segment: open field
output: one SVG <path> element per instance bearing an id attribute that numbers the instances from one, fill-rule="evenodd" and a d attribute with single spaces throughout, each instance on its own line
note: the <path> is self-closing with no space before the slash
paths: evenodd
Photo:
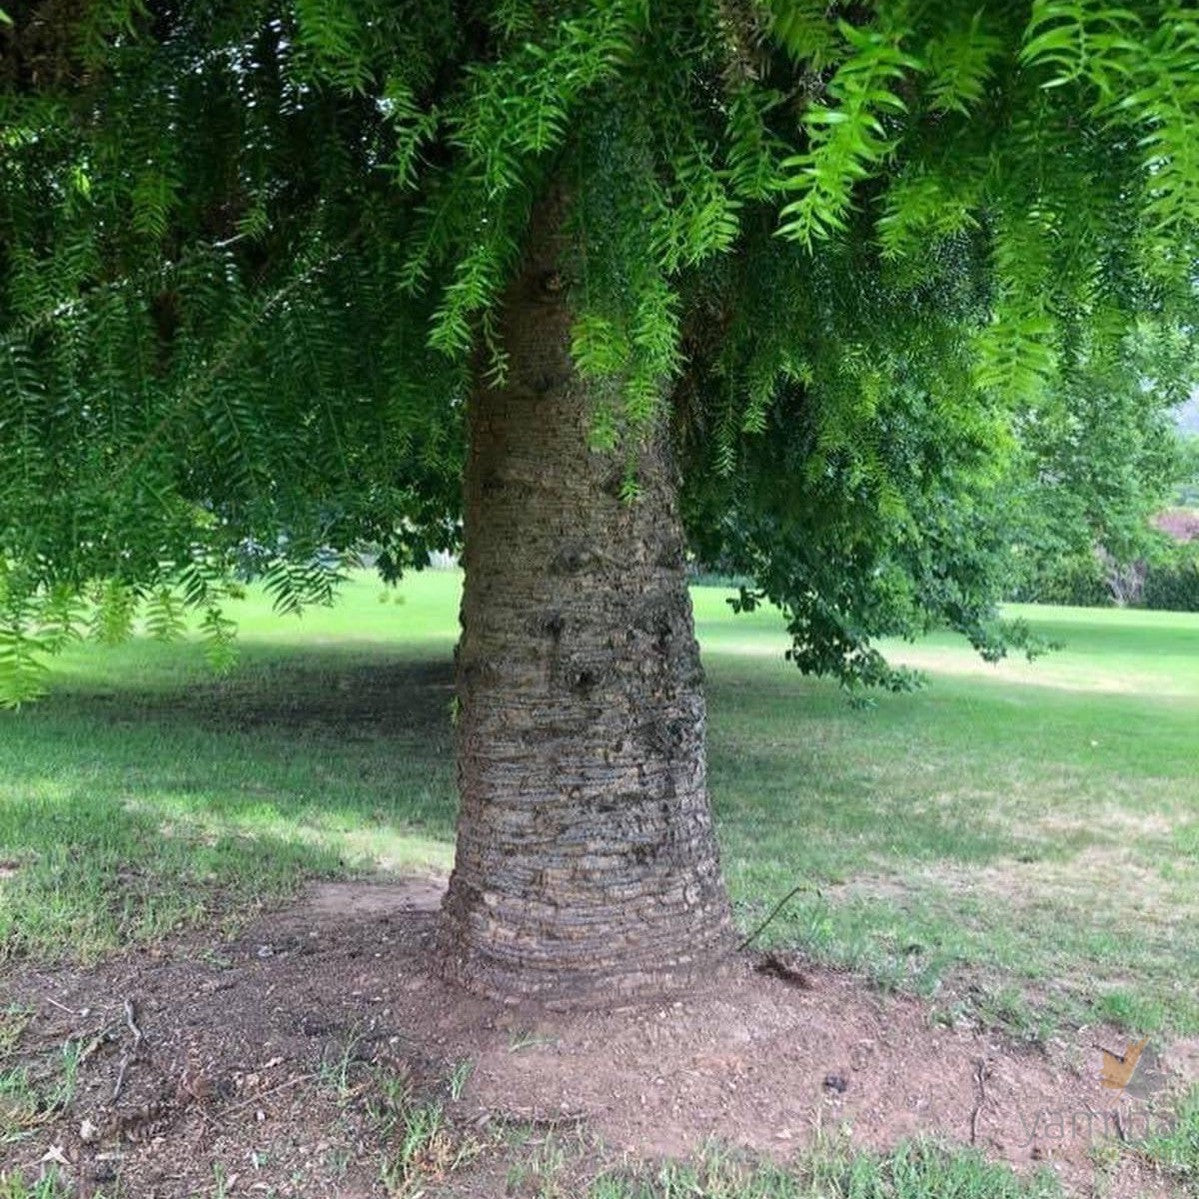
<path id="1" fill-rule="evenodd" d="M 807 884 L 761 937 L 762 946 L 800 952 L 813 967 L 847 967 L 877 995 L 911 996 L 927 1026 L 951 1038 L 988 1032 L 1043 1047 L 1064 1031 L 1092 1024 L 1199 1046 L 1199 623 L 1199 617 L 1152 613 L 1029 608 L 1020 613 L 1066 647 L 1044 660 L 987 666 L 947 636 L 891 650 L 929 673 L 930 688 L 855 710 L 832 685 L 802 679 L 781 657 L 786 641 L 774 613 L 733 616 L 718 589 L 696 589 L 697 622 L 709 681 L 711 785 L 738 921 L 750 929 L 798 882 Z M 57 665 L 47 701 L 0 722 L 0 1034 L 0 1108 L 11 1113 L 0 1143 L 28 1149 L 34 1085 L 18 1052 L 32 1008 L 4 997 L 6 975 L 28 989 L 31 967 L 61 976 L 60 1001 L 84 1003 L 88 967 L 130 943 L 196 945 L 205 936 L 202 969 L 223 969 L 213 930 L 234 936 L 316 879 L 384 878 L 443 871 L 450 865 L 454 813 L 450 657 L 456 629 L 457 574 L 418 575 L 391 593 L 366 576 L 353 579 L 337 608 L 280 619 L 255 595 L 239 608 L 242 661 L 225 679 L 211 676 L 195 643 L 76 647 Z M 881 1160 L 829 1145 L 787 1178 L 699 1154 L 673 1178 L 627 1171 L 564 1182 L 581 1150 L 535 1126 L 519 1153 L 508 1144 L 500 1188 L 444 1194 L 594 1195 L 596 1199 L 665 1199 L 669 1196 L 1053 1195 L 1046 1180 L 1020 1180 L 975 1160 L 911 1149 Z M 1199 1109 L 1188 1112 L 1178 1132 L 1145 1151 L 1190 1186 L 1199 1176 Z M 366 1093 L 321 1075 L 330 1121 L 344 1118 L 337 1091 Z M 379 1060 L 350 1062 L 362 1086 L 378 1087 Z M 538 1053 L 536 1037 L 511 1029 L 509 1049 Z M 406 1101 L 382 1120 L 431 1119 Z M 66 1086 L 78 1064 L 56 1061 L 53 1086 Z M 10 1179 L 0 1199 L 36 1194 Z M 202 1194 L 227 1193 L 217 1177 Z"/>
<path id="2" fill-rule="evenodd" d="M 960 1003 L 1032 1031 L 1053 1015 L 1115 1019 L 1135 1031 L 1199 1032 L 1199 616 L 1032 607 L 1020 613 L 1067 647 L 1045 659 L 988 667 L 947 636 L 892 651 L 928 671 L 932 686 L 914 696 L 879 696 L 875 708 L 855 711 L 832 685 L 802 679 L 781 657 L 786 641 L 772 612 L 733 616 L 718 589 L 696 590 L 698 626 L 709 680 L 711 781 L 730 884 L 742 923 L 749 926 L 799 881 L 809 883 L 763 938 L 798 946 L 820 960 L 861 970 L 883 985 L 911 987 L 950 1009 Z M 337 607 L 284 620 L 255 598 L 240 606 L 242 662 L 229 678 L 213 678 L 194 644 L 79 647 L 56 665 L 52 693 L 43 705 L 4 718 L 0 731 L 0 944 L 6 952 L 93 954 L 203 918 L 236 918 L 293 890 L 308 876 L 449 866 L 454 812 L 450 656 L 456 629 L 457 574 L 442 572 L 413 577 L 393 594 L 366 576 L 353 580 Z"/>

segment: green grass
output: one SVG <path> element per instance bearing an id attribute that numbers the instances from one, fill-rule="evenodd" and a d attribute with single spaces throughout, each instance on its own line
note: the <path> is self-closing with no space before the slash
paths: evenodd
<path id="1" fill-rule="evenodd" d="M 82 1047 L 73 1041 L 69 1041 L 59 1048 L 42 1056 L 41 1060 L 6 1066 L 0 1058 L 0 1159 L 4 1147 L 34 1137 L 43 1126 L 51 1122 L 66 1109 L 74 1096 Z"/>
<path id="2" fill-rule="evenodd" d="M 1170 1131 L 1149 1139 L 1139 1147 L 1144 1156 L 1172 1179 L 1187 1188 L 1185 1194 L 1199 1193 L 1199 1088 L 1194 1088 L 1179 1109 L 1176 1122 Z"/>
<path id="3" fill-rule="evenodd" d="M 1023 608 L 1018 613 L 1068 647 L 1046 659 L 988 667 L 947 636 L 891 649 L 894 655 L 929 670 L 932 686 L 916 696 L 883 696 L 870 712 L 853 711 L 830 687 L 796 682 L 785 664 L 750 656 L 771 642 L 769 615 L 750 617 L 744 632 L 717 617 L 718 596 L 702 595 L 699 602 L 713 687 L 712 786 L 722 824 L 730 882 L 748 917 L 791 880 L 810 879 L 821 894 L 803 893 L 769 932 L 775 940 L 798 942 L 825 958 L 937 996 L 951 979 L 961 984 L 942 997 L 948 1006 L 962 999 L 1035 1028 L 1034 1012 L 1081 1014 L 1086 1009 L 1145 1031 L 1199 1028 L 1199 795 L 1194 782 L 1199 761 L 1199 617 L 1157 613 Z"/>
<path id="4" fill-rule="evenodd" d="M 596 1199 L 876 1199 L 882 1195 L 892 1199 L 1060 1199 L 1063 1193 L 1054 1176 L 1047 1171 L 1022 1178 L 1007 1167 L 989 1164 L 975 1152 L 943 1149 L 932 1143 L 905 1143 L 885 1158 L 852 1150 L 846 1145 L 824 1145 L 791 1166 L 769 1165 L 712 1147 L 690 1163 L 666 1163 L 649 1169 L 594 1172 L 577 1145 L 560 1145 L 551 1138 L 512 1160 L 501 1193 L 530 1199 L 567 1199 L 568 1195 Z M 0 1199 L 66 1199 L 72 1192 L 55 1172 L 35 1184 L 18 1173 L 7 1176 L 0 1169 Z M 435 1185 L 431 1191 L 417 1154 L 403 1165 L 404 1173 L 379 1179 L 389 1195 L 417 1197 L 439 1193 Z M 429 1143 L 428 1129 L 422 1127 L 414 1133 L 422 1149 Z M 219 1172 L 211 1196 L 224 1196 L 223 1172 Z"/>
<path id="5" fill-rule="evenodd" d="M 988 1164 L 981 1155 L 968 1151 L 946 1151 L 931 1143 L 907 1143 L 884 1158 L 851 1150 L 848 1146 L 824 1144 L 791 1167 L 769 1165 L 710 1150 L 696 1163 L 668 1164 L 650 1173 L 601 1176 L 586 1193 L 589 1199 L 682 1199 L 696 1195 L 715 1199 L 873 1199 L 884 1195 L 891 1199 L 1060 1199 L 1062 1192 L 1054 1176 L 1048 1172 L 1020 1178 L 1007 1167 Z"/>
<path id="6" fill-rule="evenodd" d="M 561 1199 L 575 1195 L 591 1199 L 874 1199 L 879 1196 L 897 1199 L 1060 1199 L 1063 1192 L 1049 1173 L 1022 1179 L 1006 1167 L 988 1165 L 981 1156 L 968 1151 L 945 1151 L 931 1143 L 903 1143 L 887 1158 L 853 1151 L 846 1145 L 823 1144 L 791 1165 L 773 1164 L 711 1145 L 692 1162 L 665 1162 L 655 1166 L 605 1171 L 589 1179 L 572 1154 L 572 1146 L 558 1144 L 549 1139 L 528 1155 L 515 1159 L 507 1174 L 505 1194 L 536 1199 Z"/>
<path id="7" fill-rule="evenodd" d="M 695 591 L 698 627 L 709 681 L 711 782 L 727 873 L 740 920 L 749 928 L 798 881 L 811 884 L 766 931 L 762 942 L 796 944 L 818 958 L 930 996 L 945 1019 L 967 1012 L 1033 1035 L 1058 1019 L 1110 1018 L 1136 1030 L 1199 1032 L 1199 617 L 1159 613 L 1026 608 L 1019 613 L 1067 648 L 1043 660 L 988 667 L 948 635 L 891 650 L 928 671 L 933 685 L 915 696 L 881 696 L 869 711 L 851 708 L 832 684 L 802 679 L 781 657 L 786 642 L 776 613 L 734 616 L 717 588 Z M 393 594 L 365 576 L 352 580 L 336 608 L 281 619 L 255 594 L 240 607 L 242 662 L 226 679 L 211 676 L 195 643 L 76 647 L 57 665 L 50 697 L 39 706 L 0 718 L 0 947 L 8 954 L 92 956 L 202 921 L 243 919 L 256 905 L 278 902 L 309 877 L 448 866 L 454 818 L 450 657 L 457 623 L 458 575 L 439 571 L 413 577 Z"/>
<path id="8" fill-rule="evenodd" d="M 55 1169 L 35 1180 L 27 1180 L 22 1172 L 14 1172 L 10 1175 L 0 1170 L 0 1199 L 69 1199 L 72 1190 Z M 103 1199 L 103 1195 L 97 1195 L 95 1199 Z"/>

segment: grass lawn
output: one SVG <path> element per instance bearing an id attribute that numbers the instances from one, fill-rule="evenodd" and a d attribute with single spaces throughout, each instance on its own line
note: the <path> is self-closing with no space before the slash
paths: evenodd
<path id="1" fill-rule="evenodd" d="M 709 686 L 711 783 L 730 885 L 742 925 L 751 926 L 799 881 L 808 884 L 762 937 L 860 971 L 880 984 L 926 993 L 942 1017 L 980 1016 L 1032 1037 L 1058 1021 L 1113 1020 L 1137 1031 L 1199 1033 L 1199 616 L 1028 607 L 1019 613 L 1066 647 L 1045 660 L 986 666 L 949 636 L 892 647 L 894 656 L 926 669 L 933 685 L 914 696 L 881 696 L 870 710 L 852 709 L 833 685 L 803 679 L 781 658 L 786 642 L 775 613 L 733 616 L 718 589 L 699 588 L 694 597 Z M 195 643 L 79 646 L 56 664 L 51 693 L 42 705 L 0 717 L 0 955 L 90 956 L 200 920 L 242 921 L 257 905 L 274 903 L 312 876 L 449 867 L 454 813 L 450 657 L 457 621 L 458 574 L 430 571 L 390 592 L 367 575 L 353 579 L 336 607 L 285 620 L 254 594 L 239 609 L 242 661 L 225 679 L 211 676 Z"/>

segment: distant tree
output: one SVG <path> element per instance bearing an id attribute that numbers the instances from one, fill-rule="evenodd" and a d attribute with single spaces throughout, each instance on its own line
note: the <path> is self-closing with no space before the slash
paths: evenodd
<path id="1" fill-rule="evenodd" d="M 1186 396 L 1176 383 L 1187 376 L 1193 349 L 1188 337 L 1152 338 L 1135 337 L 1119 360 L 1094 369 L 1089 363 L 1058 383 L 1058 391 L 1038 411 L 1035 423 L 1022 430 L 1020 451 L 1013 457 L 1013 480 L 1004 507 L 1015 563 L 1014 596 L 1056 602 L 1136 602 L 1149 560 L 1161 554 L 1161 539 L 1154 523 L 1187 472 L 1186 447 L 1175 426 L 1177 407 Z"/>
<path id="2" fill-rule="evenodd" d="M 787 613 L 797 665 L 857 684 L 905 685 L 872 647 L 872 637 L 944 620 L 993 655 L 1006 645 L 993 605 L 1008 568 L 1003 511 L 1015 459 L 1053 442 L 1094 378 L 1126 366 L 1140 337 L 1183 340 L 1195 325 L 1199 11 L 1184 2 L 825 0 L 8 0 L 0 25 L 0 677 L 9 704 L 38 691 L 42 656 L 79 628 L 87 598 L 101 638 L 125 636 L 140 603 L 151 628 L 169 636 L 193 607 L 217 658 L 228 655 L 227 581 L 250 558 L 283 609 L 326 597 L 334 581 L 315 551 L 377 542 L 389 578 L 464 537 L 465 592 L 458 654 L 460 829 L 441 942 L 448 973 L 490 993 L 567 1002 L 643 992 L 701 977 L 727 949 L 730 925 L 706 797 L 701 677 L 684 574 L 685 548 L 733 560 Z M 1128 420 L 1121 406 L 1078 419 Z"/>

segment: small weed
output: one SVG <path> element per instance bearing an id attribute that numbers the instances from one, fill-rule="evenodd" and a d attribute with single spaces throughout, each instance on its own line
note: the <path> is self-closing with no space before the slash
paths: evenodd
<path id="1" fill-rule="evenodd" d="M 404 1199 L 421 1193 L 428 1180 L 448 1174 L 480 1149 L 473 1141 L 461 1140 L 452 1132 L 440 1101 L 418 1096 L 408 1075 L 386 1064 L 364 1060 L 358 1049 L 359 1038 L 354 1037 L 336 1059 L 322 1066 L 320 1080 L 335 1093 L 340 1106 L 361 1111 L 386 1149 L 379 1165 L 379 1179 L 388 1195 Z M 459 1063 L 448 1081 L 449 1092 L 460 1094 L 469 1073 L 469 1063 Z M 344 1174 L 349 1164 L 349 1154 L 335 1159 L 332 1154 L 328 1162 L 335 1173 Z"/>
<path id="2" fill-rule="evenodd" d="M 409 1196 L 426 1180 L 446 1175 L 458 1164 L 459 1157 L 440 1104 L 433 1102 L 419 1102 L 406 1107 L 396 1114 L 396 1119 L 387 1139 L 397 1138 L 396 1148 L 386 1156 L 380 1168 L 380 1180 L 391 1196 Z"/>
<path id="3" fill-rule="evenodd" d="M 22 1138 L 36 1124 L 39 1107 L 36 1089 L 31 1082 L 27 1065 L 0 1072 L 0 1144 L 13 1142 Z"/>
<path id="4" fill-rule="evenodd" d="M 514 1030 L 510 1036 L 509 1045 L 509 1053 L 515 1053 L 532 1047 L 553 1044 L 552 1038 L 540 1035 L 530 1030 Z"/>
<path id="5" fill-rule="evenodd" d="M 343 1106 L 362 1091 L 362 1087 L 351 1084 L 351 1076 L 356 1058 L 357 1035 L 348 1041 L 339 1056 L 333 1060 L 322 1059 L 318 1071 L 318 1084 L 332 1090 L 335 1094 L 338 1103 Z"/>
<path id="6" fill-rule="evenodd" d="M 25 1030 L 34 1014 L 32 1009 L 16 1005 L 11 1005 L 0 1012 L 0 1060 L 4 1059 L 14 1052 Z"/>
<path id="7" fill-rule="evenodd" d="M 68 1185 L 61 1177 L 56 1169 L 52 1169 L 35 1181 L 26 1181 L 20 1170 L 10 1174 L 0 1170 L 0 1199 L 68 1199 L 71 1191 Z"/>
<path id="8" fill-rule="evenodd" d="M 567 1177 L 567 1154 L 563 1145 L 551 1135 L 535 1146 L 528 1156 L 511 1164 L 507 1172 L 507 1194 L 525 1199 L 564 1199 L 573 1192 L 566 1189 L 570 1181 Z"/>
<path id="9" fill-rule="evenodd" d="M 212 1167 L 214 1182 L 212 1194 L 212 1199 L 226 1199 L 229 1192 L 229 1175 L 223 1164 L 216 1162 Z"/>
<path id="10" fill-rule="evenodd" d="M 324 1159 L 326 1167 L 334 1177 L 343 1178 L 348 1171 L 351 1158 L 351 1154 L 349 1150 L 343 1147 L 338 1147 L 327 1150 Z"/>
<path id="11" fill-rule="evenodd" d="M 392 1070 L 377 1066 L 364 1067 L 366 1077 L 361 1089 L 367 1093 L 366 1110 L 386 1137 L 390 1137 L 412 1105 L 413 1099 L 410 1081 Z"/>
<path id="12" fill-rule="evenodd" d="M 448 1086 L 450 1097 L 454 1101 L 461 1099 L 473 1070 L 473 1062 L 469 1059 L 464 1059 L 454 1065 L 449 1077 Z"/>

